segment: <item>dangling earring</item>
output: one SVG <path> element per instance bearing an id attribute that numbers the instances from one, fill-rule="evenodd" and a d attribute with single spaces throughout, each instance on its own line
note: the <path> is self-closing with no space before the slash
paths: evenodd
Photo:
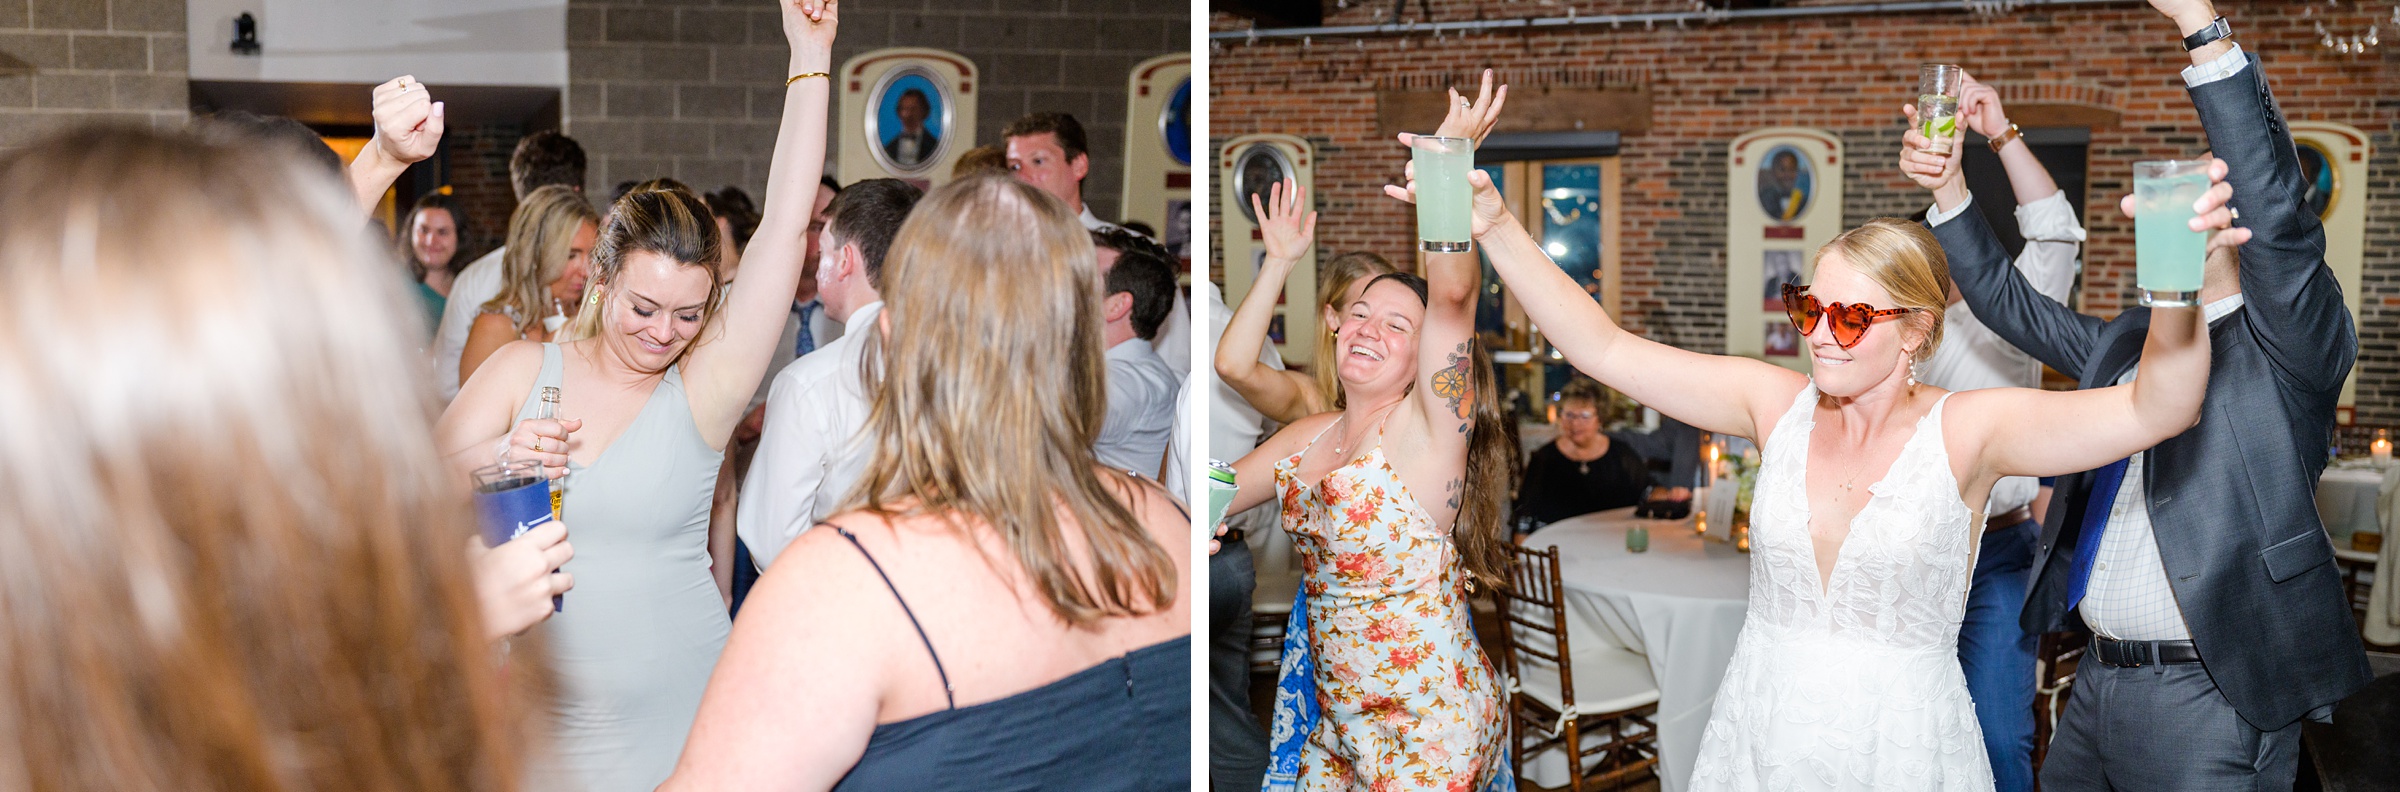
<path id="1" fill-rule="evenodd" d="M 1908 365 L 1908 372 L 1906 380 L 1906 385 L 1912 388 L 1918 384 L 1917 375 L 1918 367 L 1918 363 L 1914 360 L 1912 351 L 1910 361 Z"/>
<path id="2" fill-rule="evenodd" d="M 589 305 L 597 305 L 601 299 L 598 290 L 592 290 L 587 292 L 587 298 L 586 303 Z"/>

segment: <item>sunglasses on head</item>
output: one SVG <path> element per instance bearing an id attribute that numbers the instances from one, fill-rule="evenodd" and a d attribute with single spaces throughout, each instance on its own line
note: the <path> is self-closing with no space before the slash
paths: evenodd
<path id="1" fill-rule="evenodd" d="M 1806 287 L 1786 283 L 1782 288 L 1782 297 L 1789 318 L 1802 336 L 1812 334 L 1820 319 L 1828 316 L 1832 318 L 1831 333 L 1840 348 L 1849 349 L 1859 344 L 1874 321 L 1882 317 L 1902 315 L 1920 309 L 1908 308 L 1876 309 L 1872 305 L 1836 303 L 1824 305 L 1814 296 L 1806 293 Z"/>

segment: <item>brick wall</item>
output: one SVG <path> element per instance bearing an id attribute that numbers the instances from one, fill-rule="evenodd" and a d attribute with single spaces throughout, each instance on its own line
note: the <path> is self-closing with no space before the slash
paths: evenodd
<path id="1" fill-rule="evenodd" d="M 448 157 L 448 183 L 472 226 L 474 237 L 460 252 L 468 261 L 505 244 L 508 223 L 515 209 L 516 202 L 509 176 L 508 163 L 516 145 L 526 132 L 523 127 L 511 123 L 446 129 L 444 143 Z"/>
<path id="2" fill-rule="evenodd" d="M 571 0 L 568 16 L 570 84 L 565 108 L 566 126 L 592 156 L 589 191 L 602 196 L 616 181 L 671 175 L 701 189 L 736 183 L 760 198 L 782 103 L 787 53 L 776 8 L 755 3 L 700 0 Z M 893 46 L 922 46 L 957 51 L 980 67 L 977 141 L 994 144 L 1003 125 L 1033 109 L 1071 112 L 1085 125 L 1093 153 L 1085 194 L 1097 214 L 1110 218 L 1118 207 L 1127 72 L 1142 59 L 1187 49 L 1190 20 L 1184 3 L 1137 0 L 906 0 L 845 8 L 833 63 L 863 52 Z M 836 118 L 836 130 L 856 126 Z"/>
<path id="3" fill-rule="evenodd" d="M 2011 96 L 2063 96 L 2112 105 L 2122 123 L 2092 130 L 2085 309 L 2110 316 L 2133 301 L 2132 224 L 2113 211 L 2132 161 L 2194 155 L 2204 138 L 2177 71 L 2187 61 L 2168 22 L 2142 3 L 2119 6 L 2022 11 L 1993 18 L 1944 13 L 1729 22 L 1716 25 L 1604 28 L 1330 40 L 1229 42 L 1212 53 L 1209 78 L 1213 140 L 1256 131 L 1306 136 L 1316 144 L 1321 246 L 1328 251 L 1366 249 L 1406 256 L 1414 221 L 1404 206 L 1380 196 L 1380 186 L 1397 178 L 1405 154 L 1375 130 L 1377 82 L 1455 74 L 1458 86 L 1486 65 L 1521 82 L 1538 72 L 1568 69 L 1639 75 L 1655 101 L 1650 129 L 1622 141 L 1624 323 L 1688 349 L 1722 351 L 1726 147 L 1742 131 L 1781 124 L 1834 130 L 1846 143 L 1844 223 L 1920 210 L 1929 199 L 1896 171 L 1901 105 L 1913 99 L 1916 66 L 1923 62 L 1957 62 Z M 2244 48 L 2262 54 L 2278 100 L 2290 119 L 2347 123 L 2373 136 L 2360 338 L 2359 421 L 2400 424 L 2400 47 L 2390 43 L 2363 57 L 2321 51 L 2313 27 L 2318 18 L 2364 29 L 2367 13 L 2287 2 L 2222 2 Z M 1560 15 L 1556 5 L 1430 0 L 1435 20 Z M 1389 5 L 1352 3 L 1347 11 L 1328 6 L 1327 25 L 1375 23 Z M 1584 14 L 1668 10 L 1657 3 L 1594 1 L 1578 6 Z M 1212 29 L 1246 28 L 1248 21 L 1217 13 Z"/>
<path id="4" fill-rule="evenodd" d="M 12 147 L 54 130 L 82 122 L 110 121 L 172 125 L 187 119 L 187 50 L 184 0 L 0 0 L 0 147 Z"/>

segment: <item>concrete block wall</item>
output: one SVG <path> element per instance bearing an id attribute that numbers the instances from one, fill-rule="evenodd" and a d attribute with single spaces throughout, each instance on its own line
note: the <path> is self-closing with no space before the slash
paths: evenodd
<path id="1" fill-rule="evenodd" d="M 564 111 L 566 131 L 584 144 L 592 164 L 587 191 L 602 196 L 619 181 L 670 175 L 703 190 L 734 183 L 760 199 L 782 104 L 787 52 L 776 7 L 756 0 L 572 0 L 568 9 L 569 85 Z M 1096 214 L 1112 218 L 1118 207 L 1126 81 L 1132 66 L 1147 58 L 1188 48 L 1189 10 L 1184 4 L 1136 0 L 903 0 L 844 8 L 834 64 L 865 51 L 895 46 L 923 46 L 957 51 L 980 67 L 977 142 L 994 143 L 1007 122 L 1036 109 L 1076 114 L 1089 136 L 1093 162 L 1085 193 Z M 835 118 L 836 136 L 857 127 L 855 120 Z"/>
<path id="2" fill-rule="evenodd" d="M 2081 97 L 2114 97 L 2122 123 L 2091 132 L 2084 309 L 2107 316 L 2133 303 L 2133 227 L 2112 209 L 2128 185 L 2131 161 L 2195 155 L 2205 139 L 2177 71 L 2185 60 L 2170 23 L 2142 2 L 2021 11 L 1986 17 L 1954 12 L 1730 22 L 1712 25 L 1572 29 L 1330 40 L 1227 42 L 1210 56 L 1212 140 L 1253 132 L 1293 133 L 1316 142 L 1320 245 L 1326 253 L 1367 248 L 1398 259 L 1408 254 L 1413 216 L 1379 189 L 1399 176 L 1405 153 L 1376 133 L 1377 84 L 1399 78 L 1466 75 L 1486 66 L 1521 75 L 1563 69 L 1604 69 L 1645 73 L 1655 104 L 1650 130 L 1621 142 L 1624 222 L 1620 230 L 1626 324 L 1661 340 L 1704 351 L 1722 351 L 1726 146 L 1740 133 L 1771 125 L 1828 128 L 1846 141 L 1844 223 L 1921 210 L 1928 197 L 1896 171 L 1901 105 L 1912 100 L 1917 64 L 1954 61 L 1995 85 L 2082 86 Z M 2367 132 L 2375 146 L 2365 187 L 2350 194 L 2369 201 L 2361 307 L 2358 421 L 2400 425 L 2400 46 L 2351 57 L 2320 49 L 2313 22 L 2365 27 L 2368 15 L 2279 0 L 2221 0 L 2244 48 L 2261 55 L 2281 107 L 2289 119 L 2342 122 Z M 1428 5 L 1436 21 L 1559 14 L 1556 6 L 1433 0 L 1408 6 L 1409 21 Z M 1327 25 L 1370 24 L 1390 5 L 1351 3 L 1346 11 L 1328 6 Z M 1584 14 L 1659 10 L 1654 2 L 1603 0 L 1578 6 Z M 1210 28 L 1237 31 L 1249 21 L 1217 13 Z"/>
<path id="3" fill-rule="evenodd" d="M 82 122 L 107 121 L 165 126 L 179 124 L 188 118 L 188 54 L 184 0 L 0 0 L 0 148 L 14 147 L 46 133 Z"/>

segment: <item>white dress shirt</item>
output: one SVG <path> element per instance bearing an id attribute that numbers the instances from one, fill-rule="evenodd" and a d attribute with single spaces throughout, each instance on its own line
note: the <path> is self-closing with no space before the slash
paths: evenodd
<path id="1" fill-rule="evenodd" d="M 2132 455 L 2112 507 L 2079 612 L 2088 627 L 2103 637 L 2129 641 L 2190 640 L 2190 630 L 2180 611 L 2160 558 L 2149 513 L 2144 475 L 2148 450 Z M 2187 85 L 2194 87 L 2235 75 L 2248 63 L 2237 44 L 2225 54 L 2209 62 L 2183 69 Z M 2243 306 L 2243 296 L 2238 293 L 2204 305 L 2204 321 L 2211 324 Z M 2118 378 L 2117 385 L 2132 382 L 2138 372 L 2138 365 Z"/>
<path id="2" fill-rule="evenodd" d="M 1152 349 L 1148 340 L 1129 338 L 1109 348 L 1106 354 L 1107 414 L 1093 450 L 1102 464 L 1154 477 L 1161 468 L 1175 416 L 1174 397 L 1182 381 Z"/>
<path id="3" fill-rule="evenodd" d="M 759 444 L 738 499 L 737 532 L 762 570 L 798 535 L 829 514 L 860 476 L 872 450 L 858 437 L 869 408 L 861 376 L 864 330 L 874 321 L 883 303 L 873 302 L 856 310 L 845 325 L 847 332 L 786 367 L 771 380 L 767 417 Z"/>
<path id="4" fill-rule="evenodd" d="M 752 409 L 768 402 L 770 389 L 780 372 L 800 357 L 797 346 L 799 331 L 800 303 L 795 302 L 781 331 L 776 349 L 750 403 Z M 818 300 L 811 300 L 817 307 L 810 315 L 810 329 L 817 349 L 822 350 L 844 336 L 846 324 L 834 321 Z"/>
<path id="5" fill-rule="evenodd" d="M 456 276 L 434 336 L 435 374 L 445 401 L 455 398 L 460 388 L 460 368 L 464 345 L 483 304 L 497 297 L 503 287 L 505 246 L 490 252 L 470 264 Z"/>
<path id="6" fill-rule="evenodd" d="M 1166 464 L 1160 476 L 1163 484 L 1177 499 L 1189 502 L 1189 478 L 1191 447 L 1193 436 L 1190 409 L 1194 380 L 1186 378 L 1174 397 L 1175 407 Z"/>
<path id="7" fill-rule="evenodd" d="M 2148 450 L 2132 455 L 2110 511 L 2079 613 L 2093 632 L 2108 638 L 2131 641 L 2190 640 L 2190 631 L 2178 608 L 2157 549 L 2143 477 Z M 2238 293 L 2204 305 L 2204 320 L 2211 324 L 2243 306 L 2243 296 Z M 2132 383 L 2138 371 L 2138 364 L 2119 377 L 2116 384 Z"/>
<path id="8" fill-rule="evenodd" d="M 1965 300 L 1946 307 L 1942 343 L 1920 368 L 1919 380 L 1952 391 L 1997 387 L 2040 388 L 2041 365 L 2029 355 L 2007 343 L 1975 316 Z M 2016 208 L 2016 219 L 2026 245 L 2014 263 L 2021 276 L 2041 294 L 2064 305 L 2079 267 L 2078 255 L 2085 233 L 2063 191 Z M 1987 515 L 2005 514 L 2030 504 L 2038 495 L 2039 481 L 2026 477 L 2004 477 L 1994 484 L 1985 511 Z M 1960 215 L 1960 210 L 1941 214 L 1943 223 Z"/>

